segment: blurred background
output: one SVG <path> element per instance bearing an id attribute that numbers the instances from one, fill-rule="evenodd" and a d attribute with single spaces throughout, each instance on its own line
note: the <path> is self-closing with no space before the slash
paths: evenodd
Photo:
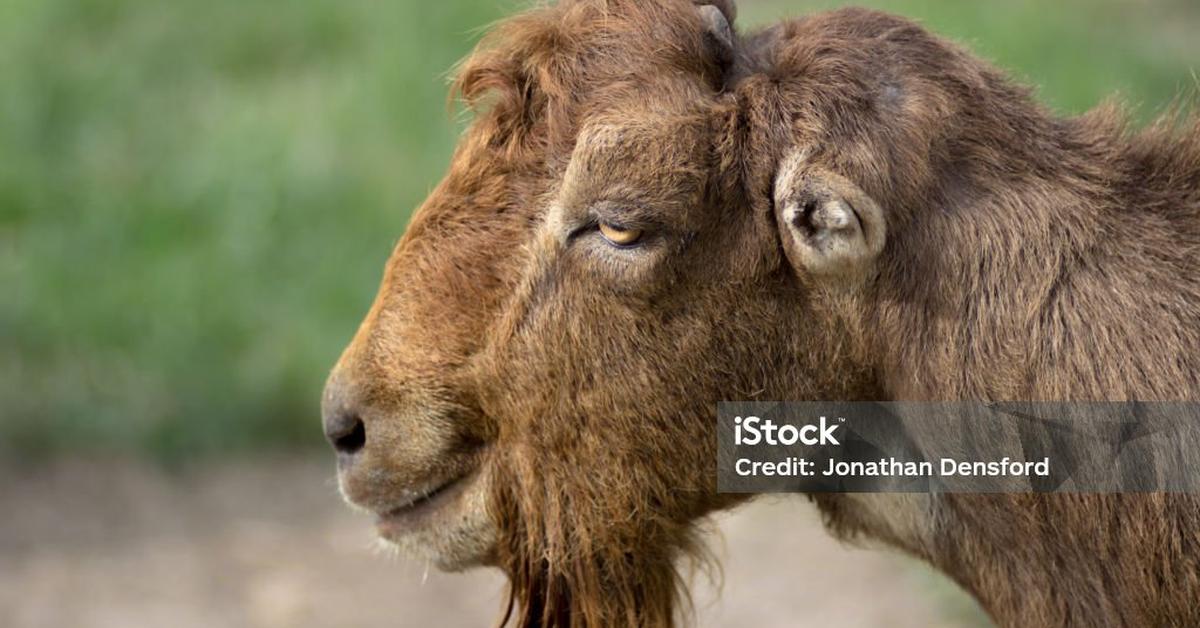
<path id="1" fill-rule="evenodd" d="M 503 581 L 488 572 L 450 578 L 371 550 L 371 522 L 341 507 L 318 424 L 318 400 L 323 378 L 370 304 L 386 258 L 413 210 L 441 176 L 463 121 L 445 106 L 448 74 L 491 22 L 524 6 L 514 0 L 402 1 L 363 0 L 0 0 L 0 487 L 0 617 L 7 626 L 227 625 L 232 626 L 489 626 L 501 600 Z M 1200 45 L 1200 5 L 1192 0 L 899 0 L 860 2 L 913 17 L 1015 73 L 1060 113 L 1079 114 L 1116 92 L 1144 122 L 1196 89 Z M 805 503 L 757 504 L 722 518 L 714 543 L 728 547 L 723 596 L 697 584 L 700 625 L 983 625 L 971 603 L 942 579 L 899 557 L 842 547 L 826 538 Z M 845 3 L 829 1 L 740 0 L 742 28 Z"/>

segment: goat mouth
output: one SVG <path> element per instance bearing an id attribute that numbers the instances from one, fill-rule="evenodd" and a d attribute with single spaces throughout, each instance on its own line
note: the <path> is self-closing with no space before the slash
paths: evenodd
<path id="1" fill-rule="evenodd" d="M 383 538 L 391 539 L 413 531 L 431 520 L 435 514 L 451 504 L 462 494 L 475 476 L 473 471 L 453 478 L 437 486 L 424 494 L 409 502 L 378 515 L 376 525 Z"/>

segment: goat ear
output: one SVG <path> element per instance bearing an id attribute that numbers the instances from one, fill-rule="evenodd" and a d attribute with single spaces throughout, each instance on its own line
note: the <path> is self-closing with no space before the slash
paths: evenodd
<path id="1" fill-rule="evenodd" d="M 718 53 L 722 65 L 727 65 L 733 60 L 734 54 L 735 36 L 732 25 L 736 16 L 736 9 L 733 0 L 695 0 L 701 17 L 706 27 L 707 34 Z"/>
<path id="2" fill-rule="evenodd" d="M 855 287 L 867 278 L 883 248 L 886 240 L 886 226 L 882 210 L 874 200 L 848 179 L 821 167 L 809 165 L 804 151 L 795 151 L 782 162 L 776 177 L 774 194 L 775 214 L 786 257 L 799 274 L 846 287 Z"/>

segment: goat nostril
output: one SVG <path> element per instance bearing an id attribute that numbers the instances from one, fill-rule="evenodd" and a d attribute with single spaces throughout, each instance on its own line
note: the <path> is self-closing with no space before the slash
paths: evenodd
<path id="1" fill-rule="evenodd" d="M 366 437 L 364 424 L 361 420 L 355 419 L 353 428 L 349 433 L 339 438 L 335 442 L 335 448 L 339 451 L 345 453 L 352 454 L 358 451 L 364 446 Z"/>
<path id="2" fill-rule="evenodd" d="M 328 434 L 329 439 L 336 451 L 342 454 L 355 454 L 364 447 L 366 438 L 365 426 L 360 418 L 353 416 L 348 416 L 339 421 L 338 429 Z"/>

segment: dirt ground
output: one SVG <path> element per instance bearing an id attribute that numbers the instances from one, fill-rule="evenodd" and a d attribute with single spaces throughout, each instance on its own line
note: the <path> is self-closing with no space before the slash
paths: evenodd
<path id="1" fill-rule="evenodd" d="M 352 513 L 340 503 L 333 481 L 331 461 L 294 459 L 257 463 L 229 463 L 172 475 L 143 465 L 107 462 L 62 462 L 34 472 L 9 469 L 0 480 L 0 623 L 10 628 L 193 627 L 465 627 L 493 625 L 505 587 L 500 575 L 487 571 L 448 576 L 376 550 L 370 519 Z M 724 586 L 718 599 L 712 585 L 696 584 L 697 621 L 700 626 L 746 626 L 945 627 L 978 625 L 977 615 L 961 593 L 914 562 L 889 554 L 845 547 L 824 534 L 810 505 L 797 498 L 762 500 L 721 518 L 714 542 L 724 566 Z"/>

